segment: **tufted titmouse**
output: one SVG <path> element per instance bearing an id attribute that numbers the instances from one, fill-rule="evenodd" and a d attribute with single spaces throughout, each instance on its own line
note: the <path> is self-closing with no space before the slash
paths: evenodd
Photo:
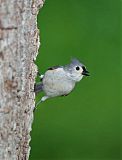
<path id="1" fill-rule="evenodd" d="M 70 64 L 63 66 L 55 66 L 50 68 L 46 71 L 44 75 L 40 75 L 41 82 L 36 84 L 34 89 L 35 91 L 35 93 L 37 93 L 44 90 L 45 96 L 41 98 L 41 99 L 36 105 L 36 106 L 40 104 L 38 103 L 45 101 L 46 99 L 58 96 L 67 96 L 74 88 L 76 83 L 80 81 L 83 77 L 84 76 L 89 76 L 89 72 L 87 70 L 85 66 L 76 59 L 72 59 Z"/>

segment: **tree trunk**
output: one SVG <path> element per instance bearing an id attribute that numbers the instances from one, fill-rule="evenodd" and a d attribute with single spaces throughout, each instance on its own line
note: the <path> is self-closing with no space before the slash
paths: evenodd
<path id="1" fill-rule="evenodd" d="M 36 67 L 33 61 L 37 55 L 39 45 L 39 41 L 37 25 L 36 19 L 39 8 L 43 6 L 43 0 L 0 0 L 0 160 L 27 160 L 29 157 L 30 146 L 29 148 L 31 126 L 33 119 L 33 109 L 35 105 L 34 99 L 35 95 L 33 90 L 34 88 L 35 78 L 37 71 Z"/>

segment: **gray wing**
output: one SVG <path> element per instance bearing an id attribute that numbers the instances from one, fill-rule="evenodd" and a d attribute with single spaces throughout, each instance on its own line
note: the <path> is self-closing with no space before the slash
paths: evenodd
<path id="1" fill-rule="evenodd" d="M 54 70 L 58 68 L 62 68 L 62 66 L 54 66 L 47 69 L 48 70 Z"/>
<path id="2" fill-rule="evenodd" d="M 39 83 L 35 84 L 34 88 L 34 92 L 37 93 L 43 91 L 43 84 L 42 83 Z"/>

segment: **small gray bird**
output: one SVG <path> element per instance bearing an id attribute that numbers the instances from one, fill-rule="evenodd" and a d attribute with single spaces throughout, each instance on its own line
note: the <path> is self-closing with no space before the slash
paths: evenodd
<path id="1" fill-rule="evenodd" d="M 38 106 L 39 104 L 39 103 L 44 101 L 49 98 L 60 96 L 67 96 L 74 88 L 77 82 L 79 82 L 83 77 L 84 76 L 89 76 L 89 72 L 87 70 L 85 66 L 76 59 L 72 59 L 70 64 L 63 66 L 55 66 L 48 69 L 45 73 L 45 74 L 40 76 L 41 82 L 36 84 L 34 89 L 35 91 L 35 93 L 37 93 L 44 90 L 45 96 L 41 98 L 41 100 L 35 105 Z"/>

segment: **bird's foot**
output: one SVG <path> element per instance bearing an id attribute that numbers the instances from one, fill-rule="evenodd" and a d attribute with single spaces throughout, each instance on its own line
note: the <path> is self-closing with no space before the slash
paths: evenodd
<path id="1" fill-rule="evenodd" d="M 36 103 L 34 110 L 35 111 L 36 110 L 38 105 L 43 102 L 50 97 L 46 96 L 43 96 L 45 97 L 42 97 L 40 101 Z"/>

